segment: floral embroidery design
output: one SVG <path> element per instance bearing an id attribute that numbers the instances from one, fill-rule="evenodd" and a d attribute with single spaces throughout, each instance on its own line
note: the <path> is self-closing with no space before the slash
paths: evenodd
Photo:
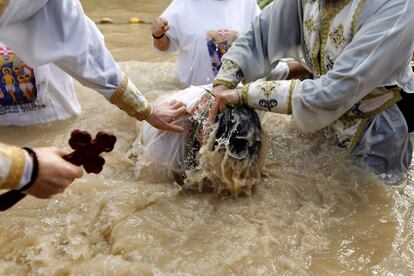
<path id="1" fill-rule="evenodd" d="M 329 35 L 329 37 L 336 48 L 339 49 L 346 41 L 346 39 L 344 35 L 344 26 L 343 24 L 339 24 Z"/>
<path id="2" fill-rule="evenodd" d="M 223 59 L 222 62 L 221 69 L 224 73 L 231 72 L 231 73 L 236 72 L 240 69 L 238 65 L 232 61 L 227 59 Z"/>
<path id="3" fill-rule="evenodd" d="M 344 138 L 340 138 L 336 133 L 336 146 L 339 147 L 339 148 L 344 150 L 348 149 L 351 143 L 351 138 L 348 137 Z"/>
<path id="4" fill-rule="evenodd" d="M 259 101 L 259 105 L 268 109 L 268 111 L 272 111 L 272 108 L 276 107 L 278 104 L 277 100 L 273 99 L 262 99 Z"/>
<path id="5" fill-rule="evenodd" d="M 312 34 L 312 33 L 317 31 L 317 28 L 315 23 L 313 19 L 313 18 L 310 17 L 306 19 L 304 23 L 305 27 L 309 34 L 309 35 Z"/>
<path id="6" fill-rule="evenodd" d="M 268 82 L 264 82 L 264 83 L 259 85 L 258 88 L 266 99 L 263 99 L 259 100 L 259 105 L 266 108 L 271 112 L 272 108 L 276 107 L 278 104 L 277 100 L 271 98 L 273 90 L 277 89 L 278 88 L 280 84 L 277 82 L 273 82 L 269 81 Z"/>
<path id="7" fill-rule="evenodd" d="M 278 88 L 280 84 L 276 82 L 268 81 L 258 85 L 258 88 L 266 98 L 271 98 L 273 90 Z"/>

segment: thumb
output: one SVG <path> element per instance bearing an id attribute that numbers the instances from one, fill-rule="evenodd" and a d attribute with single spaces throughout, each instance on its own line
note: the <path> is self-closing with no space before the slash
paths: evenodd
<path id="1" fill-rule="evenodd" d="M 179 133 L 184 132 L 184 129 L 181 127 L 173 124 L 169 124 L 165 123 L 166 130 L 174 132 L 178 132 Z"/>

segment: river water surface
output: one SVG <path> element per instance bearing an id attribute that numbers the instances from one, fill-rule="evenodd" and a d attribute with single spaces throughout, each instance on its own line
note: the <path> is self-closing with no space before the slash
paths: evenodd
<path id="1" fill-rule="evenodd" d="M 88 89 L 75 85 L 84 111 L 81 116 L 72 120 L 39 126 L 22 128 L 10 127 L 0 129 L 0 141 L 31 146 L 55 145 L 65 147 L 71 130 L 78 128 L 95 133 L 102 129 L 114 131 L 118 138 L 118 143 L 113 153 L 107 155 L 107 163 L 102 175 L 88 175 L 77 181 L 62 194 L 47 201 L 28 197 L 12 209 L 0 215 L 0 275 L 259 275 L 412 275 L 414 271 L 414 189 L 412 179 L 397 187 L 385 187 L 370 174 L 354 166 L 318 133 L 303 136 L 295 130 L 287 117 L 280 115 L 267 115 L 263 125 L 271 140 L 266 161 L 266 177 L 252 196 L 235 199 L 221 199 L 212 194 L 180 191 L 179 187 L 142 171 L 140 175 L 135 175 L 136 164 L 127 156 L 139 132 L 136 122 L 105 101 L 103 97 Z M 178 89 L 179 85 L 174 76 L 174 56 L 159 56 L 150 47 L 149 24 L 131 25 L 125 24 L 131 16 L 135 16 L 149 22 L 162 12 L 169 0 L 82 0 L 85 11 L 95 22 L 104 17 L 111 17 L 116 24 L 100 25 L 108 46 L 125 71 L 143 92 L 152 100 L 157 95 Z"/>

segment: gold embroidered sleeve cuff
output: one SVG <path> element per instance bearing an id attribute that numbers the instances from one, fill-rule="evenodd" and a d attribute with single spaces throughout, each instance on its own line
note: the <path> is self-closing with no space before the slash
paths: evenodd
<path id="1" fill-rule="evenodd" d="M 251 84 L 247 84 L 243 86 L 242 91 L 242 103 L 243 105 L 248 106 L 248 95 L 250 87 Z"/>
<path id="2" fill-rule="evenodd" d="M 16 187 L 19 183 L 23 175 L 25 166 L 25 154 L 24 150 L 16 147 L 10 146 L 4 144 L 0 144 L 0 187 L 3 189 L 12 189 Z"/>
<path id="3" fill-rule="evenodd" d="M 213 82 L 213 87 L 216 87 L 221 85 L 225 86 L 229 89 L 233 89 L 237 86 L 235 84 L 229 81 L 217 79 Z"/>
<path id="4" fill-rule="evenodd" d="M 117 89 L 110 98 L 109 101 L 123 110 L 129 115 L 141 121 L 147 119 L 152 112 L 152 108 L 143 95 L 135 86 L 128 77 L 125 76 Z"/>
<path id="5" fill-rule="evenodd" d="M 293 81 L 258 81 L 249 85 L 246 97 L 248 106 L 252 107 L 252 108 L 266 111 L 287 114 L 291 114 L 291 92 L 295 88 L 291 86 Z"/>
<path id="6" fill-rule="evenodd" d="M 226 59 L 222 59 L 222 64 L 220 69 L 216 77 L 216 79 L 213 83 L 213 86 L 224 85 L 229 89 L 233 89 L 243 80 L 243 76 L 242 72 L 240 68 L 237 64 L 230 60 Z"/>

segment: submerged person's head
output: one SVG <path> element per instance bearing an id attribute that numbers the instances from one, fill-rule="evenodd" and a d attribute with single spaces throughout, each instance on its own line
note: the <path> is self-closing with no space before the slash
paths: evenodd
<path id="1" fill-rule="evenodd" d="M 249 195 L 256 186 L 260 183 L 263 164 L 263 137 L 260 120 L 257 114 L 254 110 L 243 107 L 229 108 L 218 116 L 216 123 L 211 127 L 207 128 L 208 133 L 204 133 L 204 142 L 201 142 L 193 155 L 189 155 L 185 172 L 186 177 L 183 182 L 185 186 L 197 189 L 201 191 L 207 190 L 214 191 L 220 195 L 237 197 L 241 195 Z"/>
<path id="2" fill-rule="evenodd" d="M 173 122 L 183 128 L 185 132 L 175 133 L 158 130 L 145 122 L 142 131 L 142 136 L 130 152 L 131 156 L 137 156 L 136 171 L 141 177 L 149 176 L 152 180 L 163 181 L 169 181 L 174 177 L 177 182 L 187 188 L 203 191 L 210 190 L 222 195 L 238 196 L 244 194 L 250 194 L 253 189 L 261 181 L 262 161 L 264 139 L 259 118 L 255 111 L 246 107 L 229 108 L 218 116 L 212 125 L 208 120 L 209 110 L 215 98 L 206 92 L 207 88 L 194 86 L 158 99 L 155 104 L 159 104 L 173 100 L 183 102 L 187 107 L 190 113 L 177 119 Z"/>

